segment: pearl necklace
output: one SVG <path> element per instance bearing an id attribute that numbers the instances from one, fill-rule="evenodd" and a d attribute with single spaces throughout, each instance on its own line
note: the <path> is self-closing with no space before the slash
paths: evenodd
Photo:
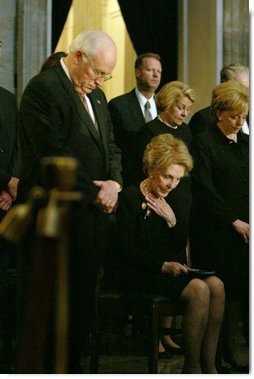
<path id="1" fill-rule="evenodd" d="M 163 123 L 169 127 L 173 129 L 177 129 L 179 127 L 177 126 L 172 126 L 167 122 L 160 117 L 160 115 L 158 115 L 158 119 Z"/>
<path id="2" fill-rule="evenodd" d="M 147 185 L 147 179 L 143 180 L 140 184 L 140 189 L 143 195 L 145 196 L 149 194 L 149 191 Z"/>

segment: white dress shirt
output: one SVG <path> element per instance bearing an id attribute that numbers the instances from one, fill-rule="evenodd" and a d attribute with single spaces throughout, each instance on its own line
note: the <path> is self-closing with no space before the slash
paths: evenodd
<path id="1" fill-rule="evenodd" d="M 145 110 L 145 104 L 149 101 L 151 108 L 150 106 L 150 111 L 152 115 L 153 119 L 157 117 L 157 109 L 154 97 L 154 95 L 149 99 L 148 99 L 136 88 L 135 87 L 135 92 L 137 97 L 142 111 L 145 118 L 144 112 Z"/>

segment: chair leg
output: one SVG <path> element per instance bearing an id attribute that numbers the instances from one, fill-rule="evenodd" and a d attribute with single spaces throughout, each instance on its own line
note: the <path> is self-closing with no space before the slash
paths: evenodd
<path id="1" fill-rule="evenodd" d="M 148 373 L 151 374 L 157 374 L 158 372 L 158 314 L 156 305 L 152 304 L 152 309 L 149 315 L 148 320 L 148 343 L 149 347 L 148 358 Z"/>
<path id="2" fill-rule="evenodd" d="M 100 351 L 99 353 L 100 341 L 100 328 L 99 321 L 98 319 L 94 321 L 91 331 L 90 350 L 90 356 L 89 373 L 92 374 L 96 374 L 98 373 L 99 361 L 99 357 Z"/>

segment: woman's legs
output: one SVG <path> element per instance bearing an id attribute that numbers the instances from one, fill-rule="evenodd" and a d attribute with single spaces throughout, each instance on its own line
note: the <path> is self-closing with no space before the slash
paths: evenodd
<path id="1" fill-rule="evenodd" d="M 183 373 L 217 373 L 215 366 L 215 358 L 217 345 L 224 309 L 224 287 L 222 282 L 216 277 L 208 277 L 205 281 L 198 279 L 194 279 L 186 286 L 181 295 L 181 299 L 185 305 L 183 320 L 183 344 L 185 355 L 185 359 Z M 200 363 L 202 358 L 202 372 Z"/>
<path id="2" fill-rule="evenodd" d="M 183 373 L 202 373 L 200 363 L 200 355 L 201 347 L 208 319 L 209 312 L 210 294 L 208 287 L 204 281 L 197 279 L 192 279 L 182 292 L 180 298 L 183 302 L 185 306 L 184 308 L 183 321 L 183 346 L 185 358 L 184 363 Z"/>
<path id="3" fill-rule="evenodd" d="M 202 373 L 217 373 L 215 365 L 215 360 L 219 337 L 222 322 L 224 313 L 225 294 L 224 290 L 224 286 L 220 279 L 214 276 L 204 279 L 210 291 L 210 301 L 209 314 L 206 328 L 203 341 L 201 353 L 201 357 Z"/>

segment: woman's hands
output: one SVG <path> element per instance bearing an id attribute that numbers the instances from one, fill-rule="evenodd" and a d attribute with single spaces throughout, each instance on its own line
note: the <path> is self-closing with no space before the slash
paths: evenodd
<path id="1" fill-rule="evenodd" d="M 177 262 L 164 262 L 161 269 L 162 272 L 173 276 L 178 276 L 182 274 L 182 273 L 187 274 L 188 272 L 187 266 L 181 264 Z"/>
<path id="2" fill-rule="evenodd" d="M 170 228 L 174 227 L 176 223 L 176 218 L 174 213 L 172 209 L 169 204 L 168 204 L 164 198 L 157 198 L 153 196 L 149 194 L 145 197 L 148 205 L 152 210 L 166 221 L 169 227 Z"/>

